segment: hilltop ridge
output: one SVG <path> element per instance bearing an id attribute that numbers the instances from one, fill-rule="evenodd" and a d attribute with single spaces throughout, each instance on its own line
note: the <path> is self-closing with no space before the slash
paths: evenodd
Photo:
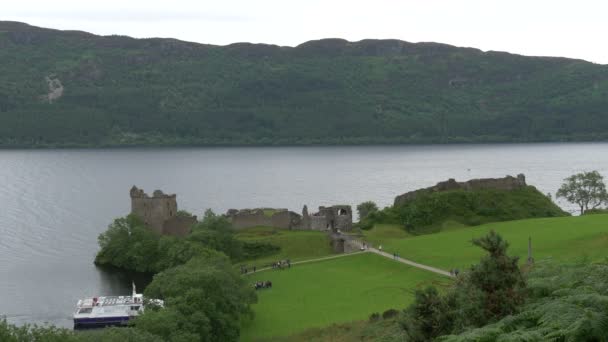
<path id="1" fill-rule="evenodd" d="M 65 31 L 41 28 L 17 22 L 0 21 L 0 143 L 4 147 L 172 145 L 243 145 L 492 142 L 606 140 L 608 136 L 608 66 L 559 57 L 533 57 L 433 43 L 412 43 L 391 39 L 383 40 L 369 39 L 353 42 L 335 38 L 309 41 L 292 48 L 266 44 L 237 43 L 223 46 L 187 42 L 169 38 L 136 39 L 124 36 L 100 36 L 80 31 Z"/>

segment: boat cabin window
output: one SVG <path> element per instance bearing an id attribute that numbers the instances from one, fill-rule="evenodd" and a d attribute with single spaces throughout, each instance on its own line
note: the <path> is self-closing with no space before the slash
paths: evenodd
<path id="1" fill-rule="evenodd" d="M 139 310 L 140 306 L 131 306 L 130 309 L 135 311 Z"/>
<path id="2" fill-rule="evenodd" d="M 92 308 L 82 308 L 80 309 L 79 309 L 78 313 L 81 314 L 87 314 L 92 312 Z"/>

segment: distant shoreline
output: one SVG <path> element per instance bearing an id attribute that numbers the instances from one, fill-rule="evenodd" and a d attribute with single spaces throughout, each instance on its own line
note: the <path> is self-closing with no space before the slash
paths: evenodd
<path id="1" fill-rule="evenodd" d="M 112 143 L 106 144 L 82 144 L 76 143 L 54 144 L 0 144 L 0 151 L 5 150 L 31 150 L 66 149 L 64 150 L 127 149 L 186 148 L 249 148 L 298 147 L 355 147 L 396 146 L 431 146 L 454 145 L 513 145 L 536 144 L 565 144 L 608 143 L 608 139 L 551 139 L 523 140 L 479 140 L 467 141 L 463 140 L 441 141 L 394 142 L 371 141 L 367 142 L 352 142 L 334 143 L 330 142 L 308 143 L 224 143 L 204 143 L 200 144 L 192 143 L 138 143 L 116 144 Z"/>

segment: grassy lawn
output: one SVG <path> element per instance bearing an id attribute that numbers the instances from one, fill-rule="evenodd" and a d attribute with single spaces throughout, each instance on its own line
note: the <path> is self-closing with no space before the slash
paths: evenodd
<path id="1" fill-rule="evenodd" d="M 403 309 L 413 300 L 413 289 L 433 283 L 437 285 L 447 284 L 450 280 L 432 273 L 416 269 L 370 253 L 365 253 L 331 260 L 294 266 L 290 269 L 263 272 L 248 276 L 252 282 L 259 280 L 271 280 L 274 288 L 258 291 L 259 302 L 253 306 L 255 313 L 254 320 L 245 323 L 242 330 L 242 340 L 249 341 L 274 336 L 284 336 L 294 334 L 310 328 L 327 326 L 336 323 L 367 319 L 371 313 L 384 311 L 391 308 Z"/>
<path id="2" fill-rule="evenodd" d="M 281 247 L 281 250 L 276 254 L 244 262 L 241 264 L 255 265 L 260 266 L 270 262 L 285 259 L 289 259 L 293 261 L 303 260 L 317 258 L 330 255 L 332 251 L 328 237 L 325 233 L 317 231 L 308 231 L 288 230 L 265 227 L 256 227 L 242 230 L 237 233 L 237 238 L 244 241 L 263 241 Z"/>
<path id="3" fill-rule="evenodd" d="M 489 230 L 493 229 L 500 233 L 510 244 L 510 254 L 519 256 L 523 262 L 527 257 L 528 236 L 532 238 L 533 256 L 536 260 L 550 258 L 561 261 L 575 261 L 585 257 L 592 261 L 604 260 L 608 255 L 608 215 L 590 215 L 586 216 L 532 219 L 494 223 L 468 228 L 462 228 L 439 233 L 412 237 L 405 236 L 399 237 L 395 231 L 396 227 L 376 227 L 366 234 L 368 240 L 374 244 L 382 244 L 384 249 L 389 252 L 397 251 L 403 257 L 425 264 L 445 269 L 458 268 L 463 269 L 478 261 L 482 255 L 482 251 L 471 244 L 471 240 L 486 234 Z M 381 233 L 383 229 L 387 229 L 388 233 Z"/>

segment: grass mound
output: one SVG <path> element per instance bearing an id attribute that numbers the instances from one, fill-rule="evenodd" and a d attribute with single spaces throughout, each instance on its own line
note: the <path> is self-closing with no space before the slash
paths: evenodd
<path id="1" fill-rule="evenodd" d="M 246 260 L 240 264 L 247 264 L 261 266 L 271 262 L 283 259 L 290 259 L 294 261 L 317 258 L 333 254 L 327 234 L 317 231 L 304 231 L 279 229 L 268 227 L 255 227 L 237 231 L 236 238 L 242 241 L 250 243 L 266 243 L 281 248 L 275 253 L 258 258 Z"/>
<path id="2" fill-rule="evenodd" d="M 368 226 L 372 223 L 397 224 L 403 226 L 409 233 L 418 234 L 437 232 L 450 227 L 475 226 L 486 223 L 531 218 L 564 216 L 569 215 L 563 211 L 546 196 L 541 193 L 533 186 L 528 186 L 523 188 L 509 191 L 488 189 L 471 191 L 457 190 L 442 192 L 432 192 L 421 194 L 413 200 L 401 205 L 390 207 L 378 212 L 370 214 L 366 222 Z"/>
<path id="3" fill-rule="evenodd" d="M 262 272 L 248 276 L 252 283 L 259 280 L 270 280 L 273 284 L 272 289 L 258 291 L 259 303 L 252 305 L 256 316 L 253 320 L 244 324 L 242 331 L 242 340 L 248 341 L 276 336 L 286 336 L 298 333 L 311 328 L 328 326 L 332 324 L 366 319 L 374 312 L 382 312 L 391 308 L 399 309 L 407 306 L 413 299 L 413 289 L 434 283 L 440 285 L 447 283 L 449 279 L 424 271 L 413 268 L 370 253 L 364 253 L 320 262 L 294 266 L 290 269 Z"/>

